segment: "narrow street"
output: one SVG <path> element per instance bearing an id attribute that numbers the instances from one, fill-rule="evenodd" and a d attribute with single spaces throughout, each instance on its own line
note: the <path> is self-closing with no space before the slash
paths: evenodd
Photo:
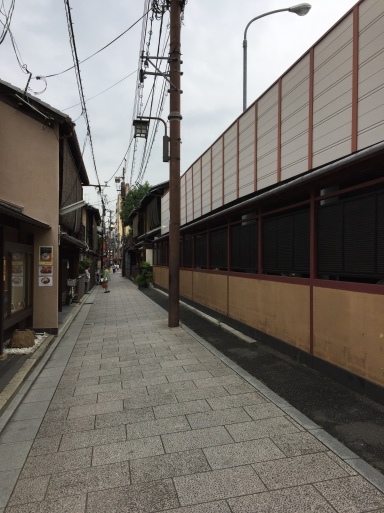
<path id="1" fill-rule="evenodd" d="M 145 513 L 149 512 L 178 513 L 307 513 L 311 511 L 325 513 L 384 512 L 384 477 L 349 449 L 337 441 L 317 424 L 187 327 L 167 328 L 167 313 L 120 274 L 113 274 L 108 296 L 99 286 L 93 290 L 39 374 L 29 378 L 31 386 L 0 435 L 0 513 Z"/>

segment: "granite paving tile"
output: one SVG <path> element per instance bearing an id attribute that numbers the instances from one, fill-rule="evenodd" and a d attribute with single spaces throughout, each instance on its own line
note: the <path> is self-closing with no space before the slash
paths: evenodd
<path id="1" fill-rule="evenodd" d="M 100 376 L 99 378 L 99 382 L 100 384 L 109 383 L 115 383 L 122 382 L 124 378 L 123 378 L 122 374 L 113 374 L 115 375 Z M 133 377 L 143 378 L 141 377 L 143 377 L 141 372 L 137 372 L 135 376 L 134 374 Z"/>
<path id="2" fill-rule="evenodd" d="M 154 394 L 149 396 L 133 397 L 124 400 L 124 409 L 129 409 L 146 407 L 163 405 L 168 404 L 176 403 L 177 401 L 175 394 L 171 393 L 167 393 L 163 394 Z"/>
<path id="3" fill-rule="evenodd" d="M 55 400 L 52 400 L 50 404 L 49 409 L 50 410 L 57 408 L 61 408 L 68 407 L 88 405 L 93 404 L 97 402 L 97 394 L 96 393 L 92 394 L 82 395 L 80 396 L 63 398 Z"/>
<path id="4" fill-rule="evenodd" d="M 275 405 L 271 403 L 265 402 L 265 403 L 254 405 L 245 405 L 244 408 L 247 412 L 252 418 L 253 420 L 257 420 L 274 417 L 278 417 L 286 415 L 282 410 Z"/>
<path id="5" fill-rule="evenodd" d="M 44 417 L 43 423 L 46 422 L 64 420 L 67 418 L 69 412 L 69 408 L 57 408 L 59 409 L 49 410 L 47 411 Z"/>
<path id="6" fill-rule="evenodd" d="M 89 416 L 87 417 L 83 417 L 71 419 L 67 419 L 55 421 L 50 421 L 45 418 L 43 421 L 37 434 L 37 438 L 41 438 L 50 437 L 57 435 L 61 435 L 65 433 L 80 431 L 85 431 L 94 429 L 95 421 L 95 416 Z"/>
<path id="7" fill-rule="evenodd" d="M 188 372 L 181 373 L 167 374 L 168 381 L 172 382 L 189 381 L 193 380 L 197 386 L 198 387 L 198 383 L 202 380 L 206 379 L 210 379 L 211 377 L 210 373 L 206 370 L 202 370 L 204 371 Z"/>
<path id="8" fill-rule="evenodd" d="M 160 384 L 168 383 L 166 376 L 156 376 L 152 377 L 140 377 L 142 378 L 134 377 L 130 377 L 128 380 L 125 376 L 123 383 L 123 389 L 127 389 L 139 387 L 144 387 L 162 385 Z"/>
<path id="9" fill-rule="evenodd" d="M 332 479 L 349 476 L 346 471 L 324 453 L 317 453 L 278 460 L 258 463 L 252 465 L 259 476 L 269 489 L 276 489 L 318 482 L 328 479 Z"/>
<path id="10" fill-rule="evenodd" d="M 102 428 L 120 425 L 121 424 L 129 424 L 146 421 L 155 420 L 153 409 L 149 407 L 145 408 L 141 408 L 126 410 L 121 411 L 112 413 L 108 413 L 96 416 L 96 421 L 95 428 Z"/>
<path id="11" fill-rule="evenodd" d="M 113 463 L 163 454 L 164 450 L 160 437 L 156 436 L 157 437 L 150 437 L 109 444 L 94 447 L 92 463 L 93 466 L 103 465 Z"/>
<path id="12" fill-rule="evenodd" d="M 196 505 L 183 507 L 170 510 L 163 511 L 162 513 L 231 513 L 228 504 L 224 501 L 217 502 L 212 502 Z"/>
<path id="13" fill-rule="evenodd" d="M 20 504 L 25 504 L 25 503 L 42 501 L 44 498 L 46 490 L 47 489 L 50 476 L 40 476 L 31 478 L 18 480 L 10 499 L 8 503 L 9 506 Z"/>
<path id="14" fill-rule="evenodd" d="M 262 482 L 255 473 L 251 466 L 242 466 L 229 469 L 216 470 L 187 476 L 174 477 L 174 481 L 181 505 L 195 504 L 256 493 L 263 491 L 266 489 Z"/>
<path id="15" fill-rule="evenodd" d="M 135 388 L 127 388 L 110 392 L 98 393 L 98 402 L 100 403 L 104 402 L 108 402 L 116 400 L 122 400 L 126 399 L 133 398 L 139 399 L 139 397 L 148 395 L 146 387 L 141 385 Z"/>
<path id="16" fill-rule="evenodd" d="M 32 440 L 27 440 L 29 441 L 25 441 L 13 443 L 0 444 L 0 472 L 3 472 L 12 470 L 21 469 L 30 450 L 33 442 Z"/>
<path id="17" fill-rule="evenodd" d="M 127 440 L 170 433 L 185 431 L 189 431 L 191 428 L 185 416 L 179 416 L 177 417 L 172 417 L 131 424 L 127 425 L 126 428 Z"/>
<path id="18" fill-rule="evenodd" d="M 52 475 L 47 489 L 46 496 L 49 499 L 71 495 L 82 495 L 89 492 L 129 485 L 130 483 L 130 476 L 129 461 L 112 464 L 72 471 L 56 473 Z"/>
<path id="19" fill-rule="evenodd" d="M 337 513 L 324 498 L 310 485 L 303 486 L 274 491 L 262 492 L 257 494 L 236 498 L 227 499 L 232 513 L 286 513 L 290 512 L 299 513 Z"/>
<path id="20" fill-rule="evenodd" d="M 200 450 L 187 451 L 161 455 L 143 459 L 133 460 L 130 465 L 132 483 L 141 482 L 146 482 L 172 478 L 176 476 L 192 474 L 210 470 L 210 467 L 202 451 Z"/>
<path id="21" fill-rule="evenodd" d="M 68 470 L 72 470 L 91 466 L 92 452 L 92 448 L 85 448 L 72 451 L 68 451 L 29 457 L 28 457 L 21 474 L 22 478 L 36 477 L 57 472 Z"/>
<path id="22" fill-rule="evenodd" d="M 213 447 L 204 448 L 203 451 L 212 469 L 218 469 L 239 466 L 264 461 L 279 459 L 285 457 L 283 452 L 268 438 L 253 440 L 244 442 L 234 443 Z"/>
<path id="23" fill-rule="evenodd" d="M 271 436 L 272 441 L 274 442 L 287 457 L 297 456 L 307 454 L 319 452 L 324 452 L 328 450 L 326 446 L 325 446 L 312 435 L 307 432 L 300 432 L 284 435 L 279 435 Z"/>
<path id="24" fill-rule="evenodd" d="M 258 404 L 266 402 L 265 398 L 256 392 L 252 392 L 254 393 L 249 393 L 223 396 L 225 397 L 208 398 L 207 401 L 213 410 L 217 410 L 236 407 Z"/>
<path id="25" fill-rule="evenodd" d="M 120 382 L 115 383 L 107 383 L 92 385 L 84 386 L 76 384 L 76 387 L 74 395 L 83 395 L 96 393 L 117 391 L 123 389 Z"/>
<path id="26" fill-rule="evenodd" d="M 193 381 L 179 381 L 181 382 L 170 383 L 168 382 L 163 384 L 147 386 L 147 390 L 149 395 L 169 393 L 185 390 L 196 390 L 197 388 Z"/>
<path id="27" fill-rule="evenodd" d="M 52 500 L 48 500 L 22 505 L 11 506 L 6 509 L 6 513 L 85 513 L 86 503 L 86 495 L 80 496 L 65 497 Z"/>
<path id="28" fill-rule="evenodd" d="M 120 369 L 119 367 L 117 368 L 113 368 L 101 370 L 93 371 L 81 371 L 79 374 L 79 380 L 82 379 L 92 378 L 96 377 L 113 375 L 120 374 Z"/>
<path id="29" fill-rule="evenodd" d="M 52 436 L 44 438 L 36 438 L 33 443 L 29 456 L 36 456 L 49 453 L 54 453 L 58 452 L 61 439 L 61 434 L 56 436 Z"/>
<path id="30" fill-rule="evenodd" d="M 162 361 L 160 364 L 162 368 L 164 368 L 181 367 L 185 365 L 198 364 L 199 362 L 191 353 L 190 358 L 179 359 L 175 359 L 170 361 Z"/>
<path id="31" fill-rule="evenodd" d="M 213 387 L 213 386 L 236 385 L 240 385 L 245 384 L 244 380 L 236 374 L 234 375 L 223 376 L 217 377 L 208 377 L 204 379 L 196 379 L 196 384 L 198 388 Z"/>
<path id="32" fill-rule="evenodd" d="M 195 401 L 191 401 L 169 405 L 159 406 L 154 407 L 153 411 L 156 418 L 163 418 L 189 414 L 196 413 L 200 413 L 212 410 L 206 400 L 197 400 Z"/>
<path id="33" fill-rule="evenodd" d="M 165 452 L 168 453 L 188 450 L 207 447 L 232 443 L 233 440 L 224 427 L 221 426 L 215 427 L 203 429 L 198 429 L 179 433 L 167 434 L 162 435 L 162 440 L 165 448 Z"/>
<path id="34" fill-rule="evenodd" d="M 228 425 L 227 428 L 233 439 L 237 442 L 249 440 L 271 436 L 271 435 L 284 434 L 299 432 L 299 429 L 285 417 L 278 417 L 274 418 L 269 418 L 248 422 Z"/>
<path id="35" fill-rule="evenodd" d="M 341 479 L 331 479 L 314 485 L 317 490 L 325 497 L 339 513 L 352 513 L 375 512 L 381 508 L 383 509 L 377 512 L 380 513 L 384 510 L 384 495 L 381 493 L 372 485 L 359 476 L 354 476 Z"/>
<path id="36" fill-rule="evenodd" d="M 173 485 L 172 480 L 166 480 L 134 485 L 96 492 L 90 492 L 88 496 L 88 511 L 92 513 L 104 513 L 108 512 L 129 513 L 150 513 L 178 507 L 179 503 L 176 492 Z"/>
<path id="37" fill-rule="evenodd" d="M 216 386 L 214 387 L 210 387 L 198 389 L 194 390 L 194 389 L 184 391 L 176 392 L 175 394 L 179 402 L 197 400 L 202 399 L 206 399 L 214 397 L 220 397 L 229 395 L 225 388 L 221 386 Z"/>
<path id="38" fill-rule="evenodd" d="M 247 414 L 245 410 L 241 408 L 229 408 L 227 409 L 219 410 L 207 412 L 192 414 L 187 415 L 188 420 L 193 430 L 194 429 L 199 429 L 209 427 L 224 425 L 235 423 L 251 421 L 251 417 Z"/>
<path id="39" fill-rule="evenodd" d="M 89 405 L 77 406 L 70 408 L 68 415 L 69 420 L 70 419 L 88 416 L 98 415 L 111 412 L 123 411 L 123 401 L 121 400 L 119 401 L 115 401 L 100 403 L 93 404 Z"/>
<path id="40" fill-rule="evenodd" d="M 60 447 L 60 451 L 66 451 L 81 448 L 101 445 L 109 443 L 125 441 L 127 439 L 125 427 L 124 425 L 117 426 L 72 433 L 63 435 Z"/>
<path id="41" fill-rule="evenodd" d="M 255 393 L 256 391 L 254 387 L 248 383 L 244 382 L 240 384 L 225 384 L 224 387 L 230 395 L 235 395 L 249 393 Z"/>

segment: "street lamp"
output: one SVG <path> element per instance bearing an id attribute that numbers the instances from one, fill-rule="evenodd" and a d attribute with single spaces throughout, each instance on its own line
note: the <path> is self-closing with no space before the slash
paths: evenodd
<path id="1" fill-rule="evenodd" d="M 164 125 L 165 130 L 165 134 L 163 137 L 163 162 L 169 162 L 170 159 L 169 154 L 169 142 L 170 140 L 167 134 L 167 127 L 165 122 L 162 118 L 156 117 L 148 117 L 140 116 L 139 119 L 133 120 L 133 125 L 135 129 L 134 135 L 135 139 L 137 137 L 147 138 L 149 129 L 149 123 L 151 119 L 154 120 L 161 121 Z"/>
<path id="2" fill-rule="evenodd" d="M 308 13 L 311 8 L 311 5 L 307 3 L 303 3 L 291 7 L 285 8 L 280 9 L 268 12 L 258 16 L 252 19 L 247 25 L 244 32 L 243 47 L 243 113 L 246 109 L 247 103 L 247 31 L 249 26 L 255 21 L 259 19 L 272 14 L 286 11 L 294 13 L 300 16 L 304 16 Z"/>

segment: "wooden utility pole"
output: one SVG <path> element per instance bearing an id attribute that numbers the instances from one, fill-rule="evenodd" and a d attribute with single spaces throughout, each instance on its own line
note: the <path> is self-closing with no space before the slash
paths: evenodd
<path id="1" fill-rule="evenodd" d="M 169 182 L 170 194 L 170 213 L 169 236 L 169 293 L 168 326 L 175 327 L 179 326 L 179 273 L 180 251 L 180 124 L 182 118 L 180 112 L 180 59 L 181 55 L 180 48 L 181 16 L 183 0 L 170 0 L 170 44 L 169 59 L 170 81 L 170 113 L 168 118 L 170 122 L 170 178 Z"/>

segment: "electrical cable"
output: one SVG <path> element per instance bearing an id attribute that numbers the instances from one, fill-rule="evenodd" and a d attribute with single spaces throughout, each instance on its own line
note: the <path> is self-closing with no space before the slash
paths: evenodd
<path id="1" fill-rule="evenodd" d="M 0 35 L 0 44 L 3 42 L 6 36 L 9 31 L 9 29 L 15 5 L 15 0 L 12 0 L 12 1 L 7 13 L 5 9 L 4 0 L 2 3 L 2 9 L 0 9 L 0 14 L 2 14 L 5 18 L 5 23 L 1 22 L 3 26 L 4 27 L 2 32 Z M 4 12 L 1 10 L 4 9 Z"/>
<path id="2" fill-rule="evenodd" d="M 151 9 L 149 9 L 146 13 L 128 28 L 118 36 L 103 47 L 91 55 L 81 61 L 79 61 L 79 65 L 87 61 L 108 47 L 115 42 L 130 30 L 141 20 L 146 16 Z M 57 76 L 62 74 L 70 70 L 75 68 L 75 65 L 74 65 L 60 72 L 54 74 L 46 75 L 45 74 L 45 78 L 49 78 Z"/>
<path id="3" fill-rule="evenodd" d="M 86 123 L 87 130 L 87 134 L 89 138 L 91 151 L 94 167 L 95 172 L 100 193 L 101 193 L 101 187 L 97 169 L 94 150 L 89 119 L 85 101 L 80 71 L 79 63 L 74 35 L 72 18 L 71 15 L 71 9 L 69 4 L 69 0 L 64 0 L 65 5 L 66 9 L 68 28 L 72 53 L 75 65 L 76 75 L 78 86 L 80 98 L 85 119 Z"/>
<path id="4" fill-rule="evenodd" d="M 85 101 L 88 102 L 93 99 L 97 97 L 111 89 L 128 78 L 134 74 L 137 73 L 137 69 L 131 73 L 109 87 L 105 89 L 97 94 L 91 97 L 86 99 Z M 78 103 L 64 109 L 60 109 L 63 111 L 65 111 L 78 106 L 82 104 L 80 103 Z"/>

